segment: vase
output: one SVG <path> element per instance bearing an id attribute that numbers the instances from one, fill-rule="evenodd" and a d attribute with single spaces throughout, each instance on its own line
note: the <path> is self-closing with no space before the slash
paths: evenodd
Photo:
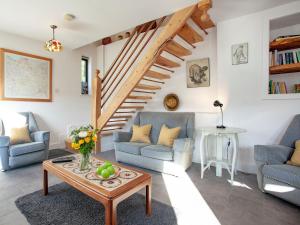
<path id="1" fill-rule="evenodd" d="M 87 153 L 85 154 L 81 154 L 80 163 L 80 169 L 81 171 L 88 170 L 90 167 L 90 163 L 91 153 Z"/>

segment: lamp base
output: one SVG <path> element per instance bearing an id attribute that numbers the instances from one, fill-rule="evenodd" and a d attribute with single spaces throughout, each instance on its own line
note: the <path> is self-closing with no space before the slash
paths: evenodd
<path id="1" fill-rule="evenodd" d="M 216 128 L 221 129 L 225 129 L 227 128 L 223 125 L 219 125 L 217 126 L 216 127 Z"/>

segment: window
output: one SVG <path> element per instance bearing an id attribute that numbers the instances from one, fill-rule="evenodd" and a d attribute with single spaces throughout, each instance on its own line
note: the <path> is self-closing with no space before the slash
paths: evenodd
<path id="1" fill-rule="evenodd" d="M 83 56 L 81 59 L 81 94 L 84 95 L 88 95 L 89 93 L 88 82 L 89 84 L 89 58 Z"/>

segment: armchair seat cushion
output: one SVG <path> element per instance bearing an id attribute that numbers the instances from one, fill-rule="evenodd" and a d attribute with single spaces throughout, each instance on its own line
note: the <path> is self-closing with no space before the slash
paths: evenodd
<path id="1" fill-rule="evenodd" d="M 141 150 L 141 155 L 143 156 L 152 158 L 162 160 L 168 161 L 172 161 L 173 159 L 173 152 L 172 148 L 166 146 L 160 145 L 148 145 L 150 146 L 143 147 Z"/>
<path id="2" fill-rule="evenodd" d="M 35 152 L 43 150 L 45 150 L 46 147 L 44 143 L 42 142 L 30 142 L 32 143 L 27 143 L 15 145 L 11 145 L 9 148 L 9 152 L 10 156 L 16 156 L 23 155 L 29 153 Z"/>
<path id="3" fill-rule="evenodd" d="M 118 151 L 124 152 L 137 155 L 141 155 L 141 148 L 146 147 L 144 146 L 150 145 L 145 143 L 128 142 L 116 142 L 115 145 L 115 150 Z"/>
<path id="4" fill-rule="evenodd" d="M 264 165 L 262 171 L 263 175 L 267 177 L 283 183 L 289 184 L 291 186 L 298 188 L 300 188 L 300 167 L 289 165 L 284 164 L 282 165 Z"/>

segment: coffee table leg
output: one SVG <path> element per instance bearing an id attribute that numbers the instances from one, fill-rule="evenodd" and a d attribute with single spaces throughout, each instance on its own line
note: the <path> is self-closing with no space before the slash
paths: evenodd
<path id="1" fill-rule="evenodd" d="M 150 216 L 152 212 L 151 201 L 151 183 L 149 183 L 146 187 L 146 212 L 147 216 Z"/>
<path id="2" fill-rule="evenodd" d="M 105 207 L 105 225 L 116 225 L 117 223 L 117 208 L 116 204 L 114 204 L 113 200 L 109 200 L 106 206 Z"/>
<path id="3" fill-rule="evenodd" d="M 48 193 L 48 172 L 49 171 L 45 170 L 43 172 L 43 181 L 44 195 L 47 195 Z"/>

